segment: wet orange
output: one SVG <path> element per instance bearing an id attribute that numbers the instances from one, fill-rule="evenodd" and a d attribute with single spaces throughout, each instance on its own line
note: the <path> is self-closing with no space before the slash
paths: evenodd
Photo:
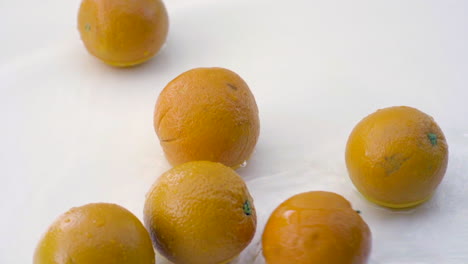
<path id="1" fill-rule="evenodd" d="M 259 123 L 258 110 L 255 99 L 247 85 L 241 77 L 232 71 L 222 68 L 196 68 L 183 73 L 170 82 L 160 94 L 156 104 L 154 118 L 154 127 L 166 156 L 171 165 L 177 165 L 185 162 L 199 160 L 207 160 L 222 163 L 227 166 L 236 168 L 246 161 L 252 153 L 257 142 L 259 134 Z"/>
<path id="2" fill-rule="evenodd" d="M 78 28 L 83 42 L 90 53 L 106 63 L 115 66 L 130 66 L 142 63 L 150 59 L 160 50 L 166 39 L 168 31 L 168 16 L 164 5 L 161 0 L 82 0 L 78 16 Z"/>
<path id="3" fill-rule="evenodd" d="M 263 254 L 267 264 L 284 264 L 288 263 L 301 264 L 321 263 L 334 264 L 363 264 L 367 262 L 371 247 L 371 234 L 369 228 L 357 212 L 353 210 L 349 202 L 341 196 L 335 193 L 319 191 L 313 191 L 295 195 L 278 206 L 271 215 L 265 227 L 262 238 Z"/>
<path id="4" fill-rule="evenodd" d="M 95 203 L 73 208 L 58 218 L 50 227 L 47 232 L 40 241 L 35 252 L 33 262 L 35 264 L 71 264 L 75 263 L 98 264 L 155 264 L 155 257 L 150 238 L 148 233 L 140 221 L 129 211 L 115 204 Z"/>
<path id="5" fill-rule="evenodd" d="M 367 199 L 380 205 L 395 208 L 401 208 L 414 206 L 428 200 L 443 178 L 447 167 L 448 157 L 448 146 L 443 133 L 432 117 L 414 108 L 402 106 L 382 109 L 366 117 L 356 125 L 349 137 L 346 149 L 346 163 L 350 177 L 355 186 Z"/>
<path id="6" fill-rule="evenodd" d="M 234 170 L 221 164 L 207 161 L 194 161 L 177 166 L 161 175 L 148 193 L 144 209 L 144 222 L 150 233 L 154 245 L 160 253 L 171 261 L 178 264 L 212 264 L 225 263 L 239 254 L 250 242 L 254 235 L 256 228 L 256 214 L 252 199 L 243 180 Z"/>

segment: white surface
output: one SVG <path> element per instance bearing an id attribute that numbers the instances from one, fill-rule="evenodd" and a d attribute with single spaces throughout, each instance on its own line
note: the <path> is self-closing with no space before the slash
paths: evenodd
<path id="1" fill-rule="evenodd" d="M 247 167 L 237 171 L 247 180 L 257 208 L 259 225 L 255 239 L 235 263 L 263 263 L 259 253 L 259 238 L 268 215 L 281 201 L 297 192 L 322 189 L 338 192 L 350 200 L 368 223 L 373 233 L 373 249 L 370 264 L 468 264 L 468 182 L 468 108 L 466 104 L 468 76 L 468 2 L 451 0 L 437 1 L 421 0 L 289 1 L 212 1 L 178 0 L 166 1 L 171 20 L 170 33 L 167 45 L 157 58 L 139 67 L 128 69 L 118 69 L 106 66 L 87 54 L 81 42 L 75 25 L 79 0 L 1 1 L 0 32 L 0 119 L 2 123 L 0 134 L 0 165 L 2 169 L 0 199 L 0 263 L 31 263 L 33 251 L 41 235 L 57 216 L 72 207 L 91 202 L 113 202 L 124 206 L 141 218 L 145 193 L 156 178 L 169 168 L 152 128 L 152 113 L 156 98 L 167 82 L 185 70 L 201 66 L 220 66 L 232 69 L 244 78 L 256 96 L 261 115 L 261 132 L 256 151 Z M 411 105 L 433 116 L 445 132 L 450 148 L 449 166 L 446 176 L 432 200 L 412 210 L 396 212 L 369 204 L 357 193 L 347 177 L 344 161 L 344 149 L 348 134 L 360 119 L 377 109 L 393 105 Z"/>

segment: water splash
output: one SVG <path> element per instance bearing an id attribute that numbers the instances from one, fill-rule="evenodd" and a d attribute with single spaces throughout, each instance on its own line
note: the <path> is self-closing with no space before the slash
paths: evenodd
<path id="1" fill-rule="evenodd" d="M 240 163 L 240 168 L 245 168 L 247 165 L 247 161 L 244 161 L 241 165 Z"/>

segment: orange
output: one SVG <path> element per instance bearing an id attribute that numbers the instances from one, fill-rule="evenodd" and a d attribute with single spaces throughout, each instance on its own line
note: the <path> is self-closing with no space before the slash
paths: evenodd
<path id="1" fill-rule="evenodd" d="M 315 263 L 338 264 L 363 264 L 367 262 L 371 247 L 371 233 L 367 225 L 357 212 L 353 210 L 350 203 L 343 197 L 335 193 L 319 191 L 314 191 L 298 194 L 288 199 L 278 206 L 271 215 L 265 227 L 262 238 L 263 254 L 267 264 L 310 264 Z"/>
<path id="2" fill-rule="evenodd" d="M 170 82 L 164 89 L 157 100 L 154 117 L 154 127 L 166 156 L 172 165 L 176 165 L 190 161 L 201 160 L 207 160 L 222 163 L 227 166 L 235 168 L 244 163 L 251 155 L 257 142 L 259 134 L 259 123 L 258 110 L 255 99 L 247 85 L 242 78 L 232 71 L 221 68 L 196 68 L 183 73 Z"/>
<path id="3" fill-rule="evenodd" d="M 243 180 L 234 170 L 221 164 L 207 161 L 194 161 L 177 166 L 161 175 L 148 193 L 144 209 L 144 222 L 151 235 L 154 246 L 158 249 L 161 254 L 171 261 L 178 264 L 210 264 L 225 263 L 239 254 L 250 242 L 254 235 L 256 228 L 256 213 L 254 208 L 253 201 Z"/>
<path id="4" fill-rule="evenodd" d="M 383 206 L 395 208 L 401 208 L 415 206 L 427 200 L 435 190 L 441 181 L 446 171 L 448 159 L 448 146 L 443 133 L 432 117 L 414 108 L 403 106 L 382 109 L 366 117 L 356 125 L 349 137 L 346 149 L 346 163 L 350 178 L 358 190 L 369 200 Z"/>
<path id="5" fill-rule="evenodd" d="M 78 16 L 78 28 L 83 42 L 88 51 L 93 55 L 108 64 L 115 66 L 130 66 L 142 63 L 150 59 L 160 50 L 166 39 L 168 31 L 168 16 L 164 5 L 161 0 L 82 0 Z"/>
<path id="6" fill-rule="evenodd" d="M 148 233 L 142 224 L 132 213 L 121 207 L 115 204 L 95 203 L 73 208 L 58 218 L 49 228 L 38 244 L 33 261 L 34 264 L 70 264 L 74 263 L 99 264 L 155 264 L 155 256 L 151 241 Z"/>

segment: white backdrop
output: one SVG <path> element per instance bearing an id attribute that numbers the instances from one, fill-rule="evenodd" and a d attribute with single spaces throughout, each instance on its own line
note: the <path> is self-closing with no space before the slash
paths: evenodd
<path id="1" fill-rule="evenodd" d="M 261 132 L 256 151 L 246 168 L 237 170 L 245 178 L 255 201 L 259 225 L 253 242 L 234 263 L 262 263 L 259 241 L 263 226 L 270 213 L 281 201 L 298 192 L 323 189 L 338 192 L 350 200 L 355 208 L 361 210 L 373 233 L 373 249 L 370 264 L 468 264 L 468 205 L 468 108 L 467 104 L 468 62 L 468 1 L 393 0 L 379 1 L 367 0 L 343 1 L 185 0 L 166 1 L 170 17 L 170 31 L 167 45 L 155 59 L 139 67 L 127 69 L 110 68 L 87 54 L 75 26 L 79 0 L 0 1 L 0 164 L 2 181 L 0 185 L 0 263 L 31 263 L 33 251 L 41 235 L 58 215 L 72 207 L 91 202 L 113 202 L 128 208 L 141 219 L 145 193 L 156 178 L 169 168 L 152 128 L 152 113 L 157 96 L 167 82 L 182 72 L 194 67 L 219 66 L 234 70 L 246 80 L 256 97 L 261 117 Z M 450 154 L 447 174 L 435 195 L 429 202 L 411 210 L 393 211 L 370 204 L 359 195 L 347 177 L 344 160 L 344 150 L 348 134 L 360 119 L 380 108 L 395 105 L 410 105 L 432 115 L 444 131 L 448 141 Z"/>

